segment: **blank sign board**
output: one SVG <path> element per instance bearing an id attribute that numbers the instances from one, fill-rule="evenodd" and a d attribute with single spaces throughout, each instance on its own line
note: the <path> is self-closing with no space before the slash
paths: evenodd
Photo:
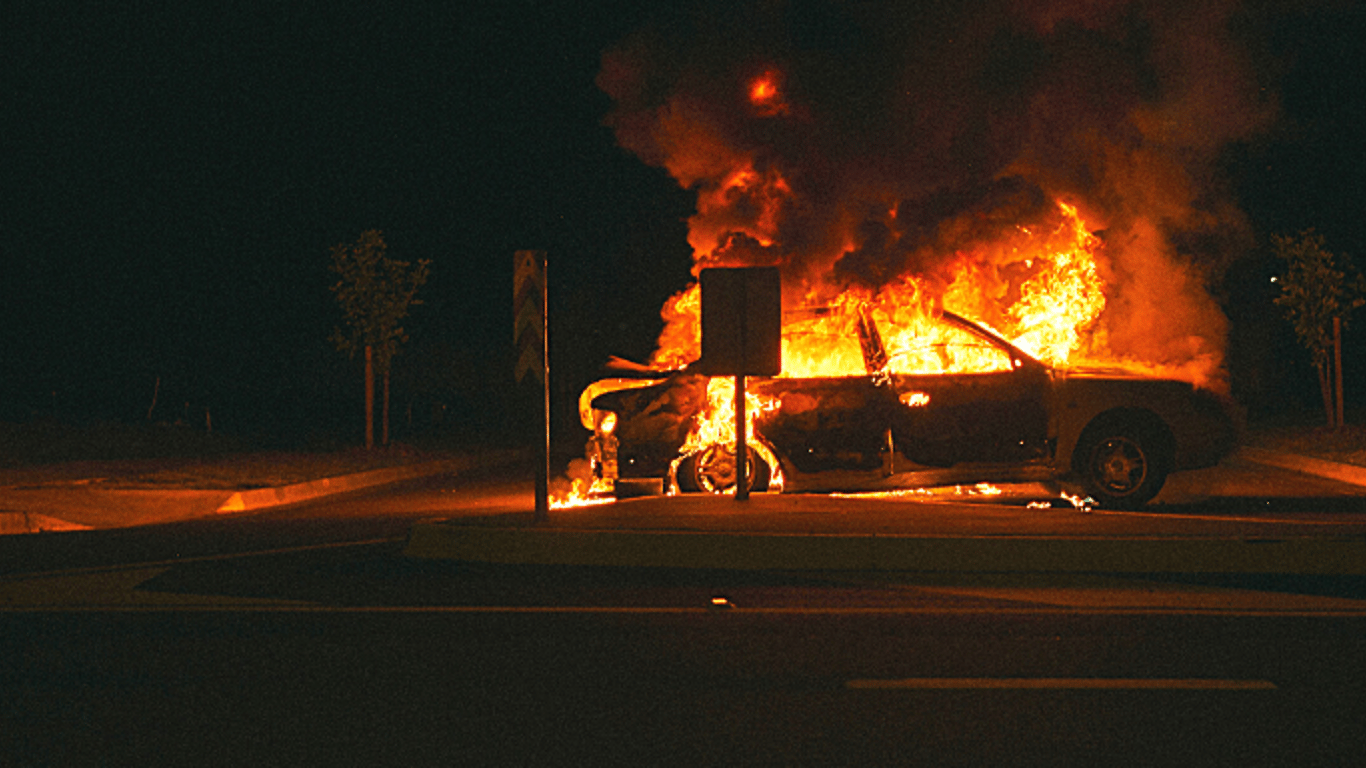
<path id="1" fill-rule="evenodd" d="M 781 373 L 781 282 L 778 267 L 710 268 L 702 271 L 700 277 L 702 297 L 702 355 L 700 371 L 709 375 L 744 375 L 773 376 Z"/>

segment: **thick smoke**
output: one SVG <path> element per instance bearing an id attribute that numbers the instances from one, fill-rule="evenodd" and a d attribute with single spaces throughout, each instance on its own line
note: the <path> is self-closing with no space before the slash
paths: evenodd
<path id="1" fill-rule="evenodd" d="M 1231 3 L 1145 2 L 883 3 L 764 2 L 719 3 L 664 19 L 605 53 L 598 84 L 616 103 L 608 119 L 621 145 L 698 192 L 698 211 L 689 224 L 697 265 L 778 264 L 784 267 L 785 290 L 808 299 L 856 285 L 875 287 L 907 273 L 931 277 L 958 251 L 1023 226 L 1047 226 L 1057 198 L 1074 205 L 1103 241 L 1100 266 L 1107 283 L 1107 308 L 1090 341 L 1096 351 L 1162 365 L 1221 360 L 1226 321 L 1205 288 L 1249 242 L 1248 226 L 1216 173 L 1218 153 L 1228 142 L 1248 138 L 1270 124 L 1276 106 L 1259 90 L 1236 32 L 1237 8 Z M 757 104 L 749 88 L 768 74 L 777 95 Z"/>

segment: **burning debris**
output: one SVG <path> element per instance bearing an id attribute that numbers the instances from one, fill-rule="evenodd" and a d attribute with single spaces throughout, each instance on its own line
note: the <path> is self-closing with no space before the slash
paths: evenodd
<path id="1" fill-rule="evenodd" d="M 548 489 L 551 509 L 559 509 L 586 506 L 611 502 L 611 485 L 595 472 L 591 459 L 572 459 L 564 476 L 551 480 Z"/>
<path id="2" fill-rule="evenodd" d="M 914 488 L 885 491 L 845 493 L 837 492 L 828 495 L 837 498 L 857 498 L 882 499 L 912 497 L 927 498 L 940 497 L 944 498 L 965 497 L 997 497 L 1004 493 L 1000 487 L 989 483 L 979 483 L 968 486 L 961 485 L 947 486 L 935 489 L 923 488 Z"/>

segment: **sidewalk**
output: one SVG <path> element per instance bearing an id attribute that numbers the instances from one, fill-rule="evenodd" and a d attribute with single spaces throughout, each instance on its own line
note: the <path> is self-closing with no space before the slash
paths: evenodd
<path id="1" fill-rule="evenodd" d="M 1337 463 L 1315 458 L 1251 447 L 1241 447 L 1235 454 L 1238 458 L 1260 464 L 1277 467 L 1360 486 L 1366 487 L 1366 467 Z"/>
<path id="2" fill-rule="evenodd" d="M 87 464 L 73 468 L 45 467 L 26 473 L 23 481 L 0 487 L 0 534 L 30 533 L 119 528 L 258 511 L 445 473 L 459 472 L 509 457 L 506 451 L 487 456 L 467 456 L 385 468 L 270 488 L 230 490 L 107 488 L 98 483 L 97 470 L 115 465 Z"/>

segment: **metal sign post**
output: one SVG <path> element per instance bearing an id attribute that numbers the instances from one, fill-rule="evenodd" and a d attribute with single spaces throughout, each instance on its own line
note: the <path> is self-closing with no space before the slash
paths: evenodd
<path id="1" fill-rule="evenodd" d="M 756 268 L 714 268 L 703 270 L 700 276 L 702 295 L 702 373 L 709 375 L 733 375 L 735 379 L 735 424 L 736 500 L 746 500 L 749 495 L 749 478 L 746 403 L 746 375 L 771 376 L 781 372 L 781 287 L 779 270 L 775 267 Z"/>
<path id="2" fill-rule="evenodd" d="M 745 390 L 746 376 L 742 374 L 736 374 L 734 383 L 735 397 L 734 409 L 736 417 L 735 434 L 736 480 L 735 499 L 740 500 L 745 500 L 749 498 L 748 465 L 748 456 L 746 428 L 746 395 Z"/>
<path id="3" fill-rule="evenodd" d="M 528 250 L 515 252 L 514 271 L 514 347 L 516 358 L 514 376 L 519 390 L 528 391 L 525 403 L 539 401 L 540 418 L 535 450 L 535 495 L 534 522 L 545 522 L 548 518 L 548 494 L 550 423 L 548 366 L 546 252 Z"/>

